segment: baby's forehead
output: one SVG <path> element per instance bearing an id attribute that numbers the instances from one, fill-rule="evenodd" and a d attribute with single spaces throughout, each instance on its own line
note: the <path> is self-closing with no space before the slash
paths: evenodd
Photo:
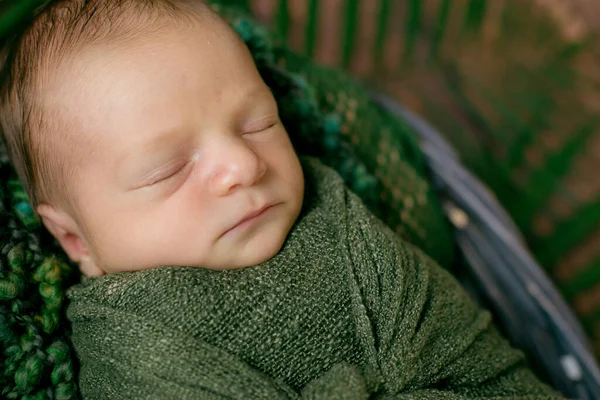
<path id="1" fill-rule="evenodd" d="M 91 48 L 106 49 L 118 47 L 128 47 L 132 52 L 141 41 L 152 42 L 157 36 L 175 32 L 199 30 L 210 31 L 233 32 L 223 20 L 202 1 L 166 0 L 154 0 L 141 8 L 138 0 L 65 0 L 45 10 L 36 20 L 25 36 L 23 46 L 32 57 L 37 60 L 41 75 L 54 73 L 64 62 L 68 63 L 77 52 Z"/>
<path id="2" fill-rule="evenodd" d="M 152 68 L 162 68 L 164 79 L 174 79 L 179 69 L 176 59 L 194 58 L 196 62 L 194 69 L 202 69 L 203 65 L 214 63 L 213 52 L 228 55 L 239 55 L 227 59 L 227 64 L 239 63 L 254 67 L 253 60 L 244 44 L 230 27 L 222 21 L 215 18 L 208 18 L 201 21 L 196 21 L 184 27 L 180 25 L 167 26 L 157 30 L 151 27 L 140 25 L 137 35 L 125 37 L 116 36 L 108 37 L 101 41 L 93 41 L 83 42 L 69 53 L 64 53 L 52 62 L 40 64 L 43 70 L 40 74 L 42 83 L 38 86 L 41 90 L 40 96 L 44 103 L 50 104 L 66 92 L 71 96 L 88 97 L 99 93 L 89 93 L 90 84 L 97 90 L 114 90 L 114 85 L 106 79 L 108 70 L 120 68 L 121 74 L 113 77 L 116 81 L 139 80 Z M 99 80 L 104 80 L 104 87 L 96 84 Z M 239 58 L 240 52 L 247 53 L 245 57 Z M 194 71 L 189 71 L 186 76 L 192 76 Z M 229 65 L 224 65 L 222 69 L 227 69 Z M 210 46 L 200 46 L 206 43 Z"/>
<path id="3" fill-rule="evenodd" d="M 243 96 L 260 101 L 267 97 L 271 100 L 271 93 L 260 77 L 248 50 L 234 32 L 217 22 L 192 29 L 173 29 L 114 43 L 109 41 L 79 50 L 57 69 L 54 80 L 49 80 L 42 94 L 47 117 L 56 119 L 56 126 L 86 154 L 93 150 L 89 146 L 98 146 L 102 138 L 115 132 L 148 132 L 153 130 L 174 131 L 178 130 L 177 121 L 188 116 L 179 114 L 189 103 L 196 102 L 198 115 L 202 115 L 204 109 L 216 102 L 223 101 L 223 107 Z M 107 151 L 116 151 L 111 147 Z"/>

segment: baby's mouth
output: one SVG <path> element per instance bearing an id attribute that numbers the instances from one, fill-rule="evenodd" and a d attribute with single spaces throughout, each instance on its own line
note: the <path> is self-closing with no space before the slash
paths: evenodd
<path id="1" fill-rule="evenodd" d="M 250 225 L 254 222 L 259 220 L 262 217 L 268 213 L 276 206 L 281 203 L 271 203 L 273 204 L 268 204 L 260 208 L 248 213 L 236 223 L 220 235 L 219 238 L 220 238 L 231 232 L 245 227 Z"/>

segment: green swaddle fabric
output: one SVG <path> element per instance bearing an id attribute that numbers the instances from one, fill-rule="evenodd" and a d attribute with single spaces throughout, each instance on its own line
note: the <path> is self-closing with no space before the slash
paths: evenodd
<path id="1" fill-rule="evenodd" d="M 522 354 L 512 349 L 493 327 L 489 313 L 479 310 L 451 275 L 437 266 L 431 259 L 399 237 L 372 215 L 334 171 L 311 159 L 303 159 L 306 190 L 304 210 L 278 255 L 260 265 L 236 270 L 218 271 L 185 267 L 166 267 L 87 279 L 69 290 L 68 316 L 73 326 L 72 340 L 80 361 L 80 389 L 85 399 L 296 399 L 473 399 L 477 398 L 540 399 L 562 398 L 525 369 Z"/>

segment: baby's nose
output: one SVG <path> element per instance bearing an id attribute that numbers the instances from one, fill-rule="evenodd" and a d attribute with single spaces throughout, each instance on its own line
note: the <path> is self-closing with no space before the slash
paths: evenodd
<path id="1" fill-rule="evenodd" d="M 223 155 L 216 161 L 217 165 L 210 183 L 210 188 L 214 195 L 219 196 L 225 196 L 233 192 L 239 188 L 249 187 L 257 183 L 264 175 L 267 169 L 266 164 L 256 153 L 255 151 L 243 143 L 243 142 L 230 144 Z"/>

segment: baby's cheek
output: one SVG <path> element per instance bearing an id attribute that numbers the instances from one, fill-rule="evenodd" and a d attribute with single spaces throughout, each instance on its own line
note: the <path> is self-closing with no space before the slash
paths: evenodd
<path id="1" fill-rule="evenodd" d="M 206 213 L 191 212 L 181 214 L 168 220 L 163 220 L 151 230 L 153 236 L 147 240 L 151 243 L 147 251 L 147 255 L 152 255 L 155 263 L 157 262 L 161 265 L 174 265 L 195 266 L 203 263 L 213 250 L 211 246 L 214 240 L 215 234 L 213 221 L 217 218 L 216 213 Z"/>
<path id="2" fill-rule="evenodd" d="M 111 219 L 110 223 L 106 223 L 103 228 L 99 233 L 97 243 L 97 250 L 102 261 L 108 268 L 117 271 L 128 271 L 144 269 L 153 264 L 153 253 L 160 242 L 156 235 L 156 229 L 141 218 L 137 219 L 129 218 L 118 218 L 116 217 Z"/>

